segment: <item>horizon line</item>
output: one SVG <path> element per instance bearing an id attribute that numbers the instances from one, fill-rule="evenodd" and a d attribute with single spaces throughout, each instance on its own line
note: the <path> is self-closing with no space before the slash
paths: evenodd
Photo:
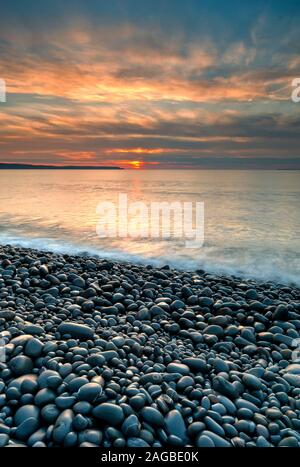
<path id="1" fill-rule="evenodd" d="M 160 170 L 224 170 L 228 171 L 233 170 L 251 170 L 288 171 L 300 171 L 300 166 L 299 168 L 287 167 L 256 167 L 214 167 L 188 166 L 184 167 L 180 166 L 174 167 L 155 167 L 157 168 L 149 167 L 132 168 L 128 167 L 128 168 L 118 166 L 76 165 L 60 165 L 38 164 L 16 163 L 0 163 L 0 170 L 131 170 L 135 171 Z"/>

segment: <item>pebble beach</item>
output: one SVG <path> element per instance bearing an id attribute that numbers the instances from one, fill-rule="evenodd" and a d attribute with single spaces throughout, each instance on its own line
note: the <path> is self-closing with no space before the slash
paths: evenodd
<path id="1" fill-rule="evenodd" d="M 161 268 L 6 246 L 0 246 L 0 447 L 69 447 L 300 447 L 300 340 L 300 290 L 296 286 L 208 273 L 204 271 L 179 271 L 166 266 Z"/>

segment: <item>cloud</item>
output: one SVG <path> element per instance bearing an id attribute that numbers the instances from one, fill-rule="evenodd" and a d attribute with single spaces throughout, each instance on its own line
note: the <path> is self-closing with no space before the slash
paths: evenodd
<path id="1" fill-rule="evenodd" d="M 138 2 L 127 0 L 120 2 L 72 2 L 72 9 L 67 9 L 68 2 L 38 5 L 30 1 L 24 3 L 13 0 L 11 6 L 7 5 L 1 11 L 4 19 L 0 34 L 0 74 L 7 82 L 8 102 L 0 106 L 0 160 L 47 162 L 81 161 L 87 163 L 124 160 L 124 155 L 135 160 L 138 155 L 146 160 L 163 164 L 173 159 L 181 167 L 190 157 L 194 165 L 205 158 L 230 157 L 267 158 L 272 166 L 272 155 L 283 160 L 299 157 L 299 111 L 290 100 L 292 79 L 300 75 L 300 63 L 297 51 L 300 35 L 296 22 L 297 14 L 277 4 L 262 11 L 261 2 L 255 2 L 251 11 L 247 6 L 234 7 L 234 1 L 226 10 L 218 0 L 218 10 L 212 9 L 207 2 L 188 1 L 184 7 L 177 1 L 155 2 L 157 10 L 143 6 Z"/>

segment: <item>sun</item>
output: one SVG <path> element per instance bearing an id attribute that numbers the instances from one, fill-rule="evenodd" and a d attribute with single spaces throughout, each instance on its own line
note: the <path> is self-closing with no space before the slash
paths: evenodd
<path id="1" fill-rule="evenodd" d="M 136 169 L 140 169 L 142 167 L 144 163 L 141 161 L 130 161 L 130 166 L 131 164 L 132 168 Z"/>

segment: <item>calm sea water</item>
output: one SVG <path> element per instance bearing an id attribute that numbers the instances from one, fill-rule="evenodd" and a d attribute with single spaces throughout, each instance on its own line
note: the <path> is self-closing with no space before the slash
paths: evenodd
<path id="1" fill-rule="evenodd" d="M 14 171 L 0 171 L 0 242 L 60 252 L 97 254 L 102 257 L 161 265 L 167 264 L 189 270 L 199 268 L 212 272 L 227 273 L 266 280 L 274 280 L 284 283 L 293 282 L 300 285 L 300 172 L 296 171 L 58 171 Z M 100 201 L 117 201 L 118 193 L 127 193 L 129 201 L 143 201 L 147 203 L 154 201 L 196 201 L 205 203 L 205 241 L 202 248 L 192 249 L 184 248 L 181 239 L 100 239 L 95 230 L 100 217 L 95 210 Z"/>

